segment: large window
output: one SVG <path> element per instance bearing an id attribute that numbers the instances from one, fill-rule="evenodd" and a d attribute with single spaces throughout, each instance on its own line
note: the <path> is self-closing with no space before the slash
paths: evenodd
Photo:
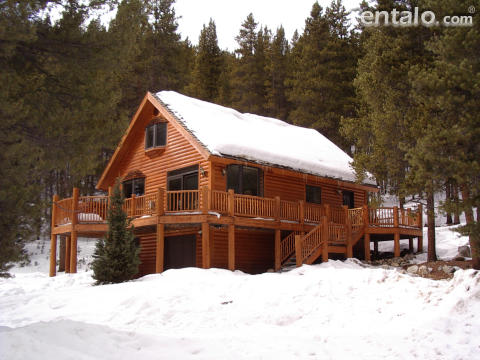
<path id="1" fill-rule="evenodd" d="M 172 171 L 167 173 L 167 190 L 171 191 L 184 190 L 198 190 L 198 165 L 188 167 Z"/>
<path id="2" fill-rule="evenodd" d="M 317 186 L 306 185 L 306 202 L 310 203 L 321 204 L 321 188 Z"/>
<path id="3" fill-rule="evenodd" d="M 133 193 L 137 196 L 141 196 L 144 195 L 145 187 L 145 178 L 132 178 L 134 179 L 130 179 L 123 182 L 123 190 L 125 198 L 131 198 Z"/>
<path id="4" fill-rule="evenodd" d="M 166 145 L 167 133 L 167 122 L 156 122 L 146 127 L 145 136 L 145 149 L 148 149 L 158 147 L 162 147 Z"/>
<path id="5" fill-rule="evenodd" d="M 261 181 L 261 170 L 258 168 L 235 164 L 227 166 L 227 189 L 233 189 L 235 193 L 240 194 L 250 195 L 257 196 L 262 196 Z"/>

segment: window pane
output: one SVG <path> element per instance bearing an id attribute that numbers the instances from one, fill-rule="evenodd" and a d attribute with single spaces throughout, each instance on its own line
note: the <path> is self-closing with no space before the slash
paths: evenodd
<path id="1" fill-rule="evenodd" d="M 150 148 L 154 146 L 154 126 L 150 126 L 146 128 L 145 143 L 145 148 Z"/>
<path id="2" fill-rule="evenodd" d="M 167 123 L 163 122 L 162 123 L 158 123 L 155 125 L 156 129 L 156 137 L 155 146 L 165 146 L 166 144 L 166 137 L 167 127 Z"/>
<path id="3" fill-rule="evenodd" d="M 136 196 L 140 196 L 144 195 L 145 181 L 145 179 L 143 178 L 133 179 L 133 192 L 134 192 Z"/>
<path id="4" fill-rule="evenodd" d="M 123 182 L 123 190 L 125 198 L 130 198 L 131 196 L 133 187 L 132 180 L 128 180 L 128 181 Z"/>
<path id="5" fill-rule="evenodd" d="M 169 179 L 168 182 L 168 190 L 171 191 L 175 191 L 182 190 L 182 180 L 180 176 L 179 178 Z"/>
<path id="6" fill-rule="evenodd" d="M 240 193 L 240 165 L 228 165 L 227 168 L 227 192 L 229 189 L 233 189 L 235 193 Z"/>
<path id="7" fill-rule="evenodd" d="M 319 187 L 307 185 L 306 188 L 306 202 L 311 203 L 321 204 L 321 188 Z"/>
<path id="8" fill-rule="evenodd" d="M 243 167 L 242 185 L 243 185 L 242 193 L 246 195 L 250 195 L 257 196 L 258 194 L 258 174 L 259 172 L 257 168 L 248 167 L 244 166 L 246 167 Z"/>
<path id="9" fill-rule="evenodd" d="M 183 190 L 197 190 L 198 188 L 198 173 L 194 173 L 194 174 L 185 175 L 183 178 Z"/>

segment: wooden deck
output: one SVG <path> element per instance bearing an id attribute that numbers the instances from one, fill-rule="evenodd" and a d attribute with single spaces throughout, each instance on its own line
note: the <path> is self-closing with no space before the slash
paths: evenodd
<path id="1" fill-rule="evenodd" d="M 422 249 L 422 208 L 413 209 L 385 208 L 369 208 L 365 206 L 353 209 L 324 205 L 310 204 L 303 201 L 286 201 L 279 198 L 267 198 L 245 195 L 234 194 L 232 190 L 227 192 L 213 191 L 205 187 L 199 190 L 179 191 L 166 191 L 160 188 L 155 194 L 133 197 L 125 200 L 124 209 L 132 220 L 136 233 L 148 228 L 157 233 L 156 248 L 156 272 L 163 272 L 163 255 L 165 235 L 169 228 L 183 226 L 198 226 L 202 231 L 202 267 L 209 268 L 211 264 L 211 254 L 209 234 L 210 224 L 228 228 L 228 269 L 235 270 L 235 227 L 270 229 L 275 231 L 275 270 L 292 261 L 298 266 L 315 262 L 320 256 L 324 262 L 328 260 L 329 254 L 338 253 L 353 258 L 353 249 L 363 237 L 364 259 L 370 260 L 370 241 L 376 242 L 388 238 L 394 240 L 394 256 L 400 256 L 400 238 L 409 239 L 418 238 L 418 249 Z M 77 236 L 100 237 L 108 231 L 106 222 L 109 196 L 79 196 L 78 189 L 74 189 L 72 197 L 60 200 L 54 195 L 52 210 L 50 275 L 54 276 L 56 272 L 56 251 L 57 235 L 65 235 L 67 240 L 65 259 L 67 272 L 76 272 L 77 250 Z M 290 231 L 289 235 L 282 239 L 280 231 Z"/>

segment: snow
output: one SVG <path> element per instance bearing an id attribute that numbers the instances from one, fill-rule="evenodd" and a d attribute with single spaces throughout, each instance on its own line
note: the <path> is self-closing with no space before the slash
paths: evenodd
<path id="1" fill-rule="evenodd" d="M 57 359 L 223 359 L 290 359 L 294 358 L 329 359 L 455 359 L 476 358 L 479 350 L 480 322 L 480 273 L 473 270 L 457 270 L 452 280 L 437 281 L 404 274 L 394 269 L 370 267 L 355 260 L 333 261 L 319 265 L 305 266 L 287 272 L 252 275 L 225 270 L 188 268 L 151 275 L 123 284 L 96 286 L 86 265 L 76 274 L 60 274 L 53 278 L 48 278 L 48 244 L 39 240 L 29 245 L 28 250 L 40 265 L 12 269 L 15 277 L 0 280 L 0 358 L 26 359 L 35 357 Z M 448 228 L 439 228 L 438 240 L 439 253 L 450 256 L 465 239 L 450 235 Z M 79 239 L 80 255 L 91 260 L 95 242 L 90 239 Z"/>
<path id="2" fill-rule="evenodd" d="M 294 169 L 302 172 L 349 181 L 356 181 L 355 173 L 350 165 L 353 159 L 316 130 L 294 126 L 280 120 L 246 113 L 241 113 L 236 110 L 185 96 L 172 91 L 161 91 L 155 95 L 201 143 L 214 155 L 225 155 Z M 365 178 L 364 183 L 375 185 L 375 180 Z"/>

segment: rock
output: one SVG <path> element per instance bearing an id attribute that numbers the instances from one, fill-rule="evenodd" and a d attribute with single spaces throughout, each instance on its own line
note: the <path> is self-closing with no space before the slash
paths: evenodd
<path id="1" fill-rule="evenodd" d="M 460 256 L 467 257 L 471 257 L 471 251 L 470 246 L 466 245 L 462 246 L 459 246 L 458 249 L 458 255 Z"/>
<path id="2" fill-rule="evenodd" d="M 407 272 L 411 274 L 416 274 L 418 270 L 418 266 L 416 265 L 412 265 L 414 266 L 411 266 L 407 268 Z"/>
<path id="3" fill-rule="evenodd" d="M 428 270 L 427 266 L 423 265 L 418 268 L 418 272 L 417 273 L 421 276 L 425 276 L 429 274 L 429 268 Z"/>
<path id="4" fill-rule="evenodd" d="M 413 260 L 415 256 L 415 255 L 411 253 L 407 253 L 409 254 L 405 255 L 404 259 L 408 261 Z"/>
<path id="5" fill-rule="evenodd" d="M 396 262 L 392 262 L 391 265 L 391 266 L 395 267 L 399 267 L 400 265 L 400 264 Z"/>
<path id="6" fill-rule="evenodd" d="M 453 267 L 446 265 L 445 264 L 442 268 L 442 271 L 446 273 L 446 274 L 450 274 L 456 271 L 455 270 Z"/>

